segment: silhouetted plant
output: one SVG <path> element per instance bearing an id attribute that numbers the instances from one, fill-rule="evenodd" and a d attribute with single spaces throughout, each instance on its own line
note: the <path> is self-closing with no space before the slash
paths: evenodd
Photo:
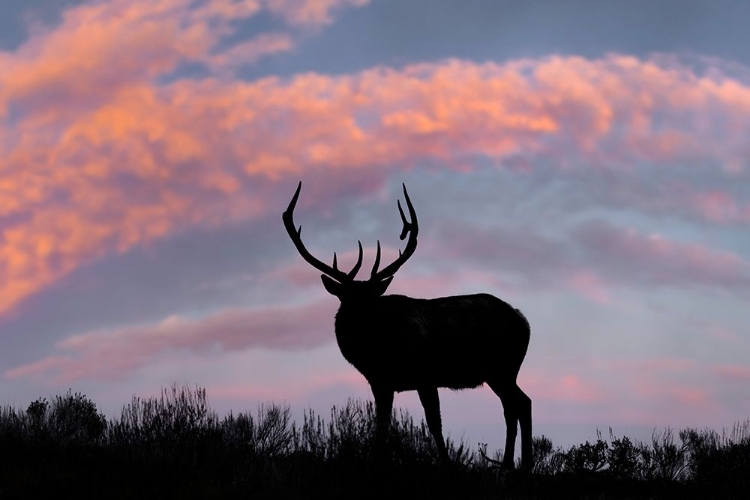
<path id="1" fill-rule="evenodd" d="M 293 439 L 293 429 L 290 425 L 291 419 L 289 406 L 282 407 L 277 405 L 261 405 L 258 410 L 257 415 L 257 420 L 254 427 L 255 433 L 251 438 L 255 445 L 255 451 L 260 454 L 271 456 L 285 455 L 292 451 Z"/>
<path id="2" fill-rule="evenodd" d="M 328 450 L 328 443 L 325 423 L 323 419 L 315 414 L 313 410 L 307 410 L 303 412 L 303 421 L 301 429 L 298 432 L 296 428 L 293 436 L 295 450 L 300 450 L 324 458 Z"/>
<path id="3" fill-rule="evenodd" d="M 732 496 L 738 492 L 750 490 L 750 419 L 740 423 L 736 423 L 729 433 L 723 428 L 721 436 L 715 431 L 707 429 L 703 431 L 692 429 L 686 429 L 680 432 L 680 438 L 688 451 L 689 458 L 687 469 L 687 475 L 696 485 L 706 487 L 725 496 Z"/>
<path id="4" fill-rule="evenodd" d="M 198 388 L 194 390 L 173 386 L 162 389 L 160 397 L 144 399 L 134 396 L 130 404 L 123 407 L 120 420 L 113 426 L 112 438 L 117 442 L 144 442 L 175 441 L 189 439 L 207 430 L 217 428 L 218 417 L 208 406 L 205 389 Z"/>
<path id="5" fill-rule="evenodd" d="M 47 412 L 49 405 L 46 398 L 40 398 L 35 401 L 31 402 L 26 410 L 26 414 L 30 421 L 30 426 L 38 428 L 42 428 L 46 422 Z"/>
<path id="6" fill-rule="evenodd" d="M 50 403 L 44 398 L 40 398 L 30 403 L 25 412 L 21 413 L 9 410 L 5 413 L 17 426 L 17 433 L 38 444 L 45 442 L 52 442 L 58 445 L 90 445 L 98 443 L 103 439 L 107 424 L 106 417 L 97 411 L 96 404 L 81 393 L 73 393 L 69 390 L 65 395 L 56 395 Z"/>
<path id="7" fill-rule="evenodd" d="M 608 469 L 615 478 L 638 478 L 640 474 L 641 464 L 639 457 L 640 455 L 638 447 L 626 436 L 619 438 L 615 438 L 610 427 L 609 433 L 610 435 L 610 445 L 607 454 Z"/>
<path id="8" fill-rule="evenodd" d="M 648 470 L 652 478 L 671 481 L 683 478 L 686 467 L 686 450 L 685 446 L 676 444 L 674 441 L 673 431 L 667 427 L 662 433 L 656 431 L 652 434 L 651 451 Z"/>
<path id="9" fill-rule="evenodd" d="M 342 408 L 332 407 L 328 429 L 329 449 L 328 457 L 347 460 L 364 458 L 370 454 L 363 449 L 363 443 L 369 443 L 372 439 L 372 424 L 374 420 L 374 414 L 372 405 L 348 400 L 347 404 Z"/>
<path id="10" fill-rule="evenodd" d="M 0 450 L 4 449 L 2 445 L 8 446 L 17 442 L 22 442 L 29 439 L 29 425 L 28 418 L 22 413 L 17 412 L 15 408 L 7 406 L 0 408 Z"/>
<path id="11" fill-rule="evenodd" d="M 61 442 L 75 443 L 79 444 L 98 442 L 102 437 L 106 428 L 107 422 L 105 417 L 97 411 L 96 404 L 81 393 L 73 393 L 69 390 L 65 396 L 55 396 L 48 410 L 48 425 L 55 438 Z M 33 402 L 30 408 L 37 416 L 46 406 L 38 404 L 32 408 Z"/>
<path id="12" fill-rule="evenodd" d="M 436 459 L 434 441 L 424 421 L 416 422 L 404 409 L 391 413 L 391 431 L 382 456 L 374 455 L 377 418 L 373 403 L 353 400 L 332 409 L 329 420 L 307 411 L 300 427 L 292 422 L 288 405 L 261 404 L 255 413 L 230 414 L 221 419 L 210 409 L 204 389 L 173 386 L 163 390 L 158 398 L 134 399 L 122 409 L 121 417 L 108 423 L 89 399 L 77 392 L 34 401 L 23 411 L 8 407 L 0 407 L 0 497 L 29 496 L 38 497 L 132 496 L 224 497 L 251 494 L 254 498 L 357 497 L 383 498 L 397 493 L 431 497 L 514 498 L 567 496 L 613 498 L 682 497 L 688 492 L 715 498 L 743 498 L 750 485 L 750 419 L 726 432 L 682 430 L 677 444 L 671 429 L 654 432 L 649 443 L 634 442 L 626 437 L 615 437 L 610 429 L 608 443 L 598 431 L 596 441 L 570 447 L 566 452 L 544 436 L 533 438 L 534 467 L 530 475 L 519 476 L 498 467 L 494 459 L 486 460 L 488 446 L 480 444 L 476 454 L 461 442 L 446 441 L 451 460 L 448 464 Z M 92 483 L 69 480 L 83 475 Z M 502 461 L 501 450 L 495 451 L 495 460 Z"/>
<path id="13" fill-rule="evenodd" d="M 607 464 L 607 456 L 609 447 L 607 442 L 602 440 L 600 431 L 597 429 L 597 441 L 592 444 L 587 441 L 583 444 L 571 447 L 566 453 L 564 459 L 564 469 L 568 471 L 575 472 L 590 471 L 595 472 L 604 468 Z"/>
<path id="14" fill-rule="evenodd" d="M 565 461 L 566 457 L 564 452 L 561 447 L 554 448 L 550 439 L 543 435 L 542 436 L 533 438 L 534 467 L 533 472 L 546 475 L 553 475 L 562 471 L 565 465 Z"/>

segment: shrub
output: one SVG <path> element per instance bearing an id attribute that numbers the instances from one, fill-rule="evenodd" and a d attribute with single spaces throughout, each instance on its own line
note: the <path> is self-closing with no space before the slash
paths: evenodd
<path id="1" fill-rule="evenodd" d="M 661 480 L 674 481 L 684 478 L 686 467 L 686 446 L 675 444 L 672 430 L 668 428 L 661 433 L 655 431 L 652 433 L 651 450 L 648 470 L 651 477 Z"/>
<path id="2" fill-rule="evenodd" d="M 642 465 L 639 459 L 640 454 L 639 449 L 628 437 L 615 438 L 610 427 L 610 445 L 607 454 L 608 469 L 615 478 L 638 478 L 641 474 Z"/>
<path id="3" fill-rule="evenodd" d="M 571 447 L 564 456 L 564 469 L 568 471 L 579 473 L 583 471 L 588 471 L 595 472 L 601 470 L 607 465 L 608 443 L 602 440 L 600 431 L 597 430 L 597 440 L 593 445 L 587 441 L 583 444 Z"/>
<path id="4" fill-rule="evenodd" d="M 246 413 L 240 413 L 235 417 L 231 412 L 221 423 L 221 431 L 225 443 L 229 446 L 241 446 L 253 453 L 269 456 L 281 456 L 289 454 L 293 450 L 294 436 L 294 428 L 290 425 L 291 417 L 289 406 L 270 405 L 259 405 L 256 418 Z"/>
<path id="5" fill-rule="evenodd" d="M 550 439 L 543 435 L 540 437 L 534 437 L 532 440 L 532 449 L 534 464 L 532 472 L 547 475 L 553 475 L 561 472 L 565 465 L 565 452 L 559 447 L 554 449 Z"/>
<path id="6" fill-rule="evenodd" d="M 107 422 L 105 417 L 97 411 L 96 404 L 81 393 L 72 393 L 70 389 L 64 396 L 55 396 L 48 411 L 48 425 L 54 437 L 60 442 L 82 444 L 87 443 L 91 444 L 99 442 L 106 430 Z M 33 402 L 27 412 L 31 409 L 32 413 L 41 411 L 40 404 L 32 408 Z"/>

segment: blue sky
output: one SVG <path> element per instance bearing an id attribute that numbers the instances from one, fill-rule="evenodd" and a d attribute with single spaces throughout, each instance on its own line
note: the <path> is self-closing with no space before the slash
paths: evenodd
<path id="1" fill-rule="evenodd" d="M 394 258 L 401 242 L 395 203 L 405 182 L 423 226 L 417 252 L 399 272 L 388 291 L 422 297 L 491 292 L 523 310 L 532 324 L 532 341 L 518 383 L 534 401 L 535 431 L 564 446 L 592 437 L 597 427 L 642 438 L 664 425 L 720 428 L 749 417 L 746 306 L 750 286 L 750 144 L 750 62 L 744 26 L 750 7 L 741 2 L 475 2 L 346 0 L 265 1 L 117 0 L 96 2 L 4 2 L 0 10 L 0 329 L 6 348 L 0 351 L 1 403 L 24 406 L 36 398 L 73 389 L 86 393 L 110 416 L 134 394 L 148 397 L 174 382 L 205 386 L 214 409 L 246 411 L 270 400 L 289 403 L 297 415 L 310 406 L 323 415 L 350 397 L 370 398 L 365 380 L 340 357 L 332 332 L 337 300 L 326 294 L 315 271 L 297 255 L 279 219 L 299 180 L 304 184 L 296 219 L 305 227 L 305 243 L 324 261 L 337 252 L 344 268 L 355 261 L 357 239 L 362 240 L 369 265 L 378 238 L 384 246 L 384 259 Z M 487 388 L 442 393 L 445 425 L 452 437 L 501 448 L 503 431 L 501 404 Z M 401 394 L 395 403 L 421 418 L 416 395 Z"/>

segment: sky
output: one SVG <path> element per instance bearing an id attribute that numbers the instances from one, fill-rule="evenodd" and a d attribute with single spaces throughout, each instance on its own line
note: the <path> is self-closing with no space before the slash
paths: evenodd
<path id="1" fill-rule="evenodd" d="M 308 408 L 324 416 L 350 398 L 371 399 L 367 382 L 338 352 L 332 324 L 339 300 L 324 291 L 318 272 L 301 259 L 283 228 L 281 217 L 299 181 L 304 184 L 295 215 L 309 250 L 328 263 L 336 251 L 342 268 L 353 266 L 361 239 L 368 269 L 380 240 L 384 263 L 397 257 L 401 224 L 396 205 L 404 182 L 420 219 L 418 250 L 396 275 L 388 292 L 426 298 L 488 292 L 521 309 L 531 323 L 531 343 L 517 383 L 533 400 L 534 432 L 564 447 L 595 438 L 596 428 L 643 440 L 665 426 L 721 429 L 750 418 L 750 331 L 747 325 L 750 271 L 750 52 L 746 29 L 750 3 L 729 1 L 652 1 L 244 0 L 111 0 L 101 1 L 5 0 L 0 13 L 0 404 L 25 408 L 31 401 L 72 390 L 86 394 L 111 418 L 133 397 L 153 396 L 172 384 L 206 387 L 210 404 L 218 413 L 256 411 L 260 403 L 288 404 L 298 419 Z M 505 432 L 500 401 L 487 387 L 472 391 L 440 391 L 445 431 L 453 439 L 502 449 Z M 397 394 L 395 406 L 423 418 L 416 393 Z"/>

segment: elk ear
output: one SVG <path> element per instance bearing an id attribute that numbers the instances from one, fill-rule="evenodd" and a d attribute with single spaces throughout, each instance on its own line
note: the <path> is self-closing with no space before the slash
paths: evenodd
<path id="1" fill-rule="evenodd" d="M 375 283 L 373 290 L 376 296 L 381 296 L 385 293 L 393 278 L 393 275 Z"/>
<path id="2" fill-rule="evenodd" d="M 339 297 L 341 290 L 341 284 L 324 274 L 321 277 L 324 286 L 327 291 L 332 295 Z"/>

